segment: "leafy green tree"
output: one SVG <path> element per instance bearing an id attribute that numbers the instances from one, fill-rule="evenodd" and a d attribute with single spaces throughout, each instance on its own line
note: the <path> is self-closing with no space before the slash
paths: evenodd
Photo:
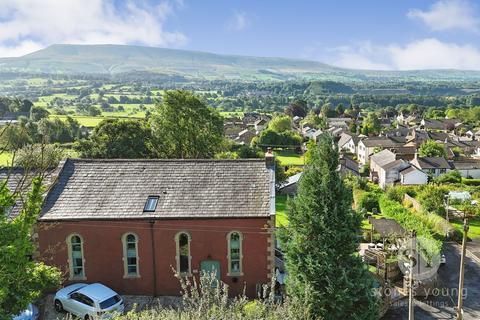
<path id="1" fill-rule="evenodd" d="M 0 308 L 0 320 L 10 320 L 15 315 L 26 309 L 27 305 L 41 296 L 46 289 L 54 288 L 60 284 L 61 272 L 56 268 L 47 266 L 43 263 L 32 260 L 31 256 L 35 253 L 35 245 L 31 242 L 34 226 L 41 209 L 43 188 L 41 178 L 33 178 L 31 191 L 27 195 L 22 205 L 21 213 L 14 219 L 8 219 L 9 208 L 14 205 L 18 196 L 11 193 L 4 182 L 0 186 Z"/>
<path id="2" fill-rule="evenodd" d="M 145 122 L 138 120 L 107 119 L 101 122 L 94 130 L 90 139 L 81 141 L 76 147 L 80 153 L 81 157 L 88 158 L 124 158 L 128 159 L 141 158 L 149 158 L 153 155 L 148 146 L 151 139 L 150 131 Z"/>
<path id="3" fill-rule="evenodd" d="M 30 119 L 33 121 L 38 121 L 44 118 L 48 118 L 48 117 L 50 114 L 50 112 L 46 109 L 42 107 L 36 106 L 35 106 L 31 108 L 30 115 Z"/>
<path id="4" fill-rule="evenodd" d="M 302 141 L 302 137 L 297 133 L 291 130 L 280 133 L 269 129 L 267 129 L 262 131 L 259 135 L 252 140 L 252 145 L 255 146 L 265 147 L 269 146 L 272 147 L 276 147 L 293 148 L 301 146 Z"/>
<path id="5" fill-rule="evenodd" d="M 289 224 L 280 236 L 286 256 L 287 267 L 289 274 L 287 285 L 288 294 L 304 302 L 311 310 L 314 318 L 333 319 L 378 319 L 378 307 L 373 288 L 373 278 L 357 254 L 361 219 L 359 215 L 352 210 L 352 190 L 345 186 L 337 171 L 338 163 L 338 151 L 332 148 L 332 138 L 327 135 L 322 135 L 318 147 L 311 150 L 310 160 L 299 183 L 297 196 L 288 203 L 288 212 Z"/>
<path id="6" fill-rule="evenodd" d="M 156 156 L 163 158 L 212 158 L 221 147 L 223 139 L 223 118 L 196 95 L 187 91 L 175 90 L 165 92 L 162 104 L 156 106 L 156 110 L 152 115 L 150 119 L 150 124 L 152 132 L 152 142 L 151 146 Z"/>
<path id="7" fill-rule="evenodd" d="M 274 117 L 271 120 L 268 125 L 268 129 L 269 129 L 278 133 L 281 133 L 292 129 L 292 118 L 286 115 L 278 115 Z"/>
<path id="8" fill-rule="evenodd" d="M 13 124 L 8 125 L 0 129 L 0 142 L 3 149 L 14 151 L 19 149 L 32 142 L 31 135 L 30 137 L 29 131 L 25 123 L 21 123 L 17 125 Z"/>
<path id="9" fill-rule="evenodd" d="M 381 130 L 381 125 L 380 121 L 378 117 L 374 112 L 370 112 L 365 120 L 364 119 L 362 130 L 362 134 L 366 135 L 379 134 Z"/>
<path id="10" fill-rule="evenodd" d="M 37 144 L 33 145 L 27 145 L 21 149 L 19 149 L 15 155 L 14 161 L 16 166 L 22 167 L 28 170 L 29 169 L 44 170 L 57 167 L 64 155 L 64 151 L 55 145 L 50 145 Z"/>
<path id="11" fill-rule="evenodd" d="M 303 100 L 295 100 L 285 108 L 284 112 L 291 117 L 293 117 L 298 116 L 304 118 L 307 114 L 307 102 Z"/>
<path id="12" fill-rule="evenodd" d="M 340 103 L 340 105 L 339 103 L 335 109 L 335 113 L 336 111 L 337 116 L 339 116 L 343 114 L 344 114 L 345 110 L 344 106 L 342 106 L 344 105 Z"/>
<path id="13" fill-rule="evenodd" d="M 446 153 L 445 149 L 443 145 L 433 140 L 428 140 L 426 141 L 420 145 L 419 151 L 419 155 L 422 157 L 445 157 Z"/>

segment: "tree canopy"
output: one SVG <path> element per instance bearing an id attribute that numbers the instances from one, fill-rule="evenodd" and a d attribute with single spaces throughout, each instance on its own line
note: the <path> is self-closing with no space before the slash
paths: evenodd
<path id="1" fill-rule="evenodd" d="M 42 178 L 33 178 L 31 190 L 26 196 L 22 204 L 22 210 L 16 218 L 12 219 L 8 217 L 9 210 L 16 202 L 18 195 L 12 194 L 4 182 L 0 184 L 0 288 L 0 320 L 10 320 L 14 316 L 25 310 L 28 304 L 40 297 L 44 290 L 58 286 L 60 282 L 61 274 L 59 270 L 31 259 L 35 251 L 35 247 L 31 240 L 34 226 L 41 209 L 42 199 Z"/>
<path id="2" fill-rule="evenodd" d="M 152 156 L 148 146 L 151 140 L 150 131 L 145 121 L 139 120 L 108 119 L 101 122 L 94 130 L 89 140 L 81 141 L 78 147 L 82 157 L 89 158 L 124 158 L 128 159 L 137 158 L 148 158 Z"/>
<path id="3" fill-rule="evenodd" d="M 428 140 L 426 141 L 420 145 L 419 151 L 419 155 L 422 157 L 445 157 L 446 155 L 446 151 L 443 145 L 433 140 Z"/>
<path id="4" fill-rule="evenodd" d="M 223 139 L 223 120 L 219 113 L 210 107 L 196 95 L 187 91 L 176 90 L 172 91 L 168 91 L 164 94 L 162 103 L 156 106 L 156 111 L 151 115 L 150 122 L 152 138 L 151 148 L 156 157 L 165 158 L 212 158 L 221 147 Z"/>

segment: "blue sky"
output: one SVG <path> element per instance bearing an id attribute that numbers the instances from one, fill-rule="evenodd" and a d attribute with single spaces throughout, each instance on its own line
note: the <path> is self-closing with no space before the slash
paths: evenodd
<path id="1" fill-rule="evenodd" d="M 105 43 L 134 44 L 243 55 L 270 56 L 310 59 L 349 68 L 402 70 L 409 69 L 449 68 L 480 70 L 480 6 L 473 0 L 327 0 L 320 1 L 295 0 L 242 0 L 151 0 L 147 1 L 101 0 L 0 0 L 0 56 L 16 56 L 34 51 L 53 43 L 69 43 L 92 44 Z"/>

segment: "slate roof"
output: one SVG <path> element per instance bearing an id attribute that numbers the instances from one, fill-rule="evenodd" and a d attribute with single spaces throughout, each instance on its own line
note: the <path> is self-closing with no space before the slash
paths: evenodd
<path id="1" fill-rule="evenodd" d="M 383 147 L 385 148 L 399 146 L 403 145 L 404 142 L 396 142 L 389 138 L 379 138 L 373 137 L 375 138 L 367 138 L 363 140 L 362 139 L 363 144 L 367 147 Z"/>
<path id="2" fill-rule="evenodd" d="M 480 169 L 480 160 L 472 159 L 470 159 L 466 161 L 452 161 L 454 169 L 465 170 L 467 170 Z"/>
<path id="3" fill-rule="evenodd" d="M 400 166 L 404 164 L 407 164 L 407 162 L 401 159 L 400 159 L 381 165 L 380 167 L 386 171 L 387 171 L 396 167 Z"/>
<path id="4" fill-rule="evenodd" d="M 4 183 L 6 180 L 7 186 L 12 193 L 24 194 L 30 190 L 32 185 L 31 183 L 34 177 L 38 176 L 40 173 L 43 177 L 43 184 L 46 189 L 52 182 L 52 175 L 55 169 L 49 169 L 41 173 L 37 171 L 33 170 L 25 170 L 24 168 L 18 167 L 8 168 L 10 167 L 4 167 L 0 169 L 0 183 Z M 22 202 L 19 198 L 16 202 L 12 209 L 8 215 L 8 218 L 11 219 L 15 218 L 20 212 L 22 208 Z"/>
<path id="5" fill-rule="evenodd" d="M 418 166 L 422 169 L 428 169 L 445 168 L 449 169 L 451 167 L 450 166 L 447 161 L 444 157 L 419 157 L 416 159 Z"/>
<path id="6" fill-rule="evenodd" d="M 376 219 L 372 217 L 368 218 L 369 223 L 373 225 L 374 230 L 379 233 L 381 237 L 387 237 L 396 235 L 397 236 L 401 236 L 405 234 L 405 230 L 399 223 L 392 219 L 388 219 L 384 218 Z"/>
<path id="7" fill-rule="evenodd" d="M 380 167 L 390 162 L 392 162 L 392 159 L 395 160 L 395 154 L 389 150 L 387 149 L 385 149 L 373 155 L 370 158 L 370 162 L 374 163 Z"/>
<path id="8" fill-rule="evenodd" d="M 234 218 L 253 217 L 268 217 L 271 213 L 271 201 L 274 201 L 273 172 L 267 169 L 264 159 L 221 160 L 109 160 L 67 159 L 61 169 L 56 183 L 51 189 L 45 200 L 40 221 L 57 220 L 103 219 L 186 218 L 209 218 L 230 217 Z M 159 196 L 158 203 L 155 212 L 144 212 L 144 207 L 148 196 Z"/>

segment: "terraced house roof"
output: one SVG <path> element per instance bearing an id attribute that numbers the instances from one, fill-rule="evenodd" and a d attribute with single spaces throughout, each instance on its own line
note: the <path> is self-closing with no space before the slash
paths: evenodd
<path id="1" fill-rule="evenodd" d="M 259 159 L 237 160 L 103 160 L 67 159 L 60 171 L 57 180 L 45 200 L 40 220 L 120 219 L 151 218 L 157 219 L 170 218 L 265 217 L 273 213 L 271 204 L 274 199 L 274 172 L 266 167 L 265 160 Z M 148 197 L 158 198 L 155 210 L 144 210 Z"/>

